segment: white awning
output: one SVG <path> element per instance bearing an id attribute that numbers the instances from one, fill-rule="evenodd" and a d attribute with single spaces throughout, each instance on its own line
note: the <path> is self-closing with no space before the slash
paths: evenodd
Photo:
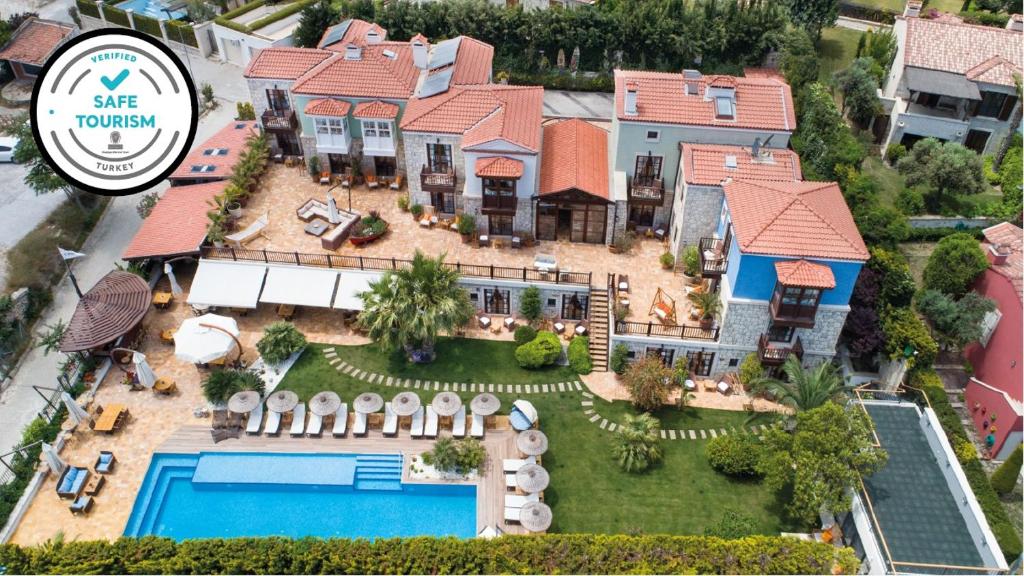
<path id="1" fill-rule="evenodd" d="M 193 279 L 187 301 L 190 305 L 256 309 L 268 266 L 260 264 L 213 260 L 200 260 L 197 270 Z"/>
<path id="2" fill-rule="evenodd" d="M 382 277 L 382 272 L 350 271 L 346 270 L 340 273 L 340 280 L 334 302 L 333 308 L 338 309 L 362 311 L 363 303 L 359 295 L 362 292 L 369 290 L 369 283 L 378 281 Z"/>
<path id="3" fill-rule="evenodd" d="M 276 304 L 330 308 L 339 272 L 335 270 L 295 266 L 269 266 L 260 302 Z"/>

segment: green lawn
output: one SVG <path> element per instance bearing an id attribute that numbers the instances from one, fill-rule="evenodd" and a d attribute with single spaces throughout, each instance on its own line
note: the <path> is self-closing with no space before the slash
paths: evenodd
<path id="1" fill-rule="evenodd" d="M 857 45 L 862 32 L 845 28 L 835 27 L 824 29 L 817 45 L 820 65 L 819 70 L 819 81 L 826 84 L 830 83 L 834 73 L 848 67 L 855 58 Z"/>
<path id="2" fill-rule="evenodd" d="M 886 165 L 882 159 L 876 156 L 867 156 L 861 166 L 863 174 L 874 178 L 878 185 L 879 198 L 883 206 L 895 207 L 899 193 L 905 188 L 904 178 L 896 169 Z"/>
<path id="3" fill-rule="evenodd" d="M 936 247 L 937 242 L 913 242 L 899 244 L 899 251 L 906 257 L 915 281 L 919 286 L 923 284 L 923 272 L 929 257 Z"/>
<path id="4" fill-rule="evenodd" d="M 753 516 L 760 531 L 769 535 L 798 528 L 780 518 L 780 505 L 772 493 L 757 483 L 735 481 L 710 469 L 703 454 L 704 442 L 697 440 L 664 440 L 665 458 L 658 467 L 642 475 L 622 473 L 609 453 L 613 434 L 602 430 L 584 416 L 579 391 L 528 396 L 539 411 L 542 428 L 549 436 L 550 448 L 543 461 L 553 480 L 544 497 L 554 510 L 553 532 L 699 534 L 729 509 Z M 438 358 L 432 365 L 407 365 L 399 355 L 383 355 L 375 345 L 336 347 L 340 358 L 364 370 L 411 379 L 504 384 L 554 383 L 577 379 L 569 368 L 558 367 L 540 371 L 524 371 L 513 362 L 514 343 L 466 339 L 445 339 L 438 343 Z M 373 389 L 387 398 L 398 392 L 393 388 L 369 384 L 345 375 L 332 368 L 322 353 L 322 344 L 310 346 L 288 373 L 278 388 L 293 390 L 305 400 L 322 389 L 332 389 L 349 401 L 360 392 Z M 713 410 L 667 408 L 657 414 L 667 428 L 729 428 L 746 423 L 748 416 L 744 413 Z M 626 402 L 608 403 L 595 398 L 595 411 L 617 422 L 634 409 Z M 515 395 L 499 394 L 506 414 Z M 459 393 L 467 402 L 474 394 Z"/>
<path id="5" fill-rule="evenodd" d="M 904 9 L 905 0 L 847 0 L 852 4 L 887 10 L 898 14 L 902 14 Z M 944 12 L 959 13 L 963 3 L 959 0 L 930 0 L 928 4 L 928 8 L 934 8 Z"/>

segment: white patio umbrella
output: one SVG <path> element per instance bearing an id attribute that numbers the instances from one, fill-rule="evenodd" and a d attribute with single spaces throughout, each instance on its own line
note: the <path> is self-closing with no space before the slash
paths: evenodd
<path id="1" fill-rule="evenodd" d="M 63 473 L 67 465 L 59 456 L 53 446 L 45 442 L 41 443 L 42 452 L 49 467 L 57 476 Z"/>
<path id="2" fill-rule="evenodd" d="M 491 539 L 502 536 L 504 533 L 499 527 L 495 526 L 488 525 L 478 533 L 478 538 Z"/>
<path id="3" fill-rule="evenodd" d="M 185 320 L 174 335 L 176 357 L 183 361 L 198 364 L 204 364 L 227 355 L 235 348 L 239 332 L 236 321 L 232 318 L 213 314 L 206 314 Z"/>
<path id="4" fill-rule="evenodd" d="M 82 424 L 83 422 L 91 420 L 91 416 L 72 398 L 70 394 L 66 392 L 62 392 L 61 397 L 70 417 L 76 426 Z"/>
<path id="5" fill-rule="evenodd" d="M 165 274 L 168 278 L 171 287 L 172 295 L 179 296 L 185 292 L 177 281 L 173 271 L 171 263 L 165 261 L 163 269 Z"/>
<path id="6" fill-rule="evenodd" d="M 156 383 L 157 377 L 148 363 L 144 354 L 137 352 L 133 352 L 132 360 L 135 366 L 137 375 L 142 386 L 148 389 L 152 389 Z"/>
<path id="7" fill-rule="evenodd" d="M 341 221 L 339 211 L 335 200 L 332 196 L 328 196 L 328 219 L 331 224 L 337 224 Z"/>

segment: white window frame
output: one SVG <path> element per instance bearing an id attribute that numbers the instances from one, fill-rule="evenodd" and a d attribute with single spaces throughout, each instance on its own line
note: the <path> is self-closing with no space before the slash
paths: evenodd
<path id="1" fill-rule="evenodd" d="M 394 132 L 393 122 L 391 120 L 369 119 L 361 119 L 362 134 L 364 143 L 364 149 L 369 149 L 371 155 L 375 151 L 391 152 L 393 156 L 395 151 Z"/>
<path id="2" fill-rule="evenodd" d="M 986 348 L 999 323 L 1002 317 L 1002 312 L 998 309 L 993 310 L 993 311 L 986 313 L 982 320 L 982 331 L 978 342 L 984 347 Z"/>
<path id="3" fill-rule="evenodd" d="M 736 117 L 736 110 L 734 101 L 730 98 L 726 96 L 716 96 L 714 99 L 715 115 L 715 119 L 721 121 L 735 121 Z M 720 115 L 720 105 L 723 103 L 727 103 L 729 108 L 729 116 Z"/>
<path id="4" fill-rule="evenodd" d="M 648 129 L 645 132 L 645 142 L 660 142 L 660 138 L 661 134 L 660 130 Z"/>
<path id="5" fill-rule="evenodd" d="M 344 154 L 348 151 L 349 138 L 345 118 L 330 116 L 313 116 L 315 138 L 318 147 L 334 150 L 342 149 Z"/>

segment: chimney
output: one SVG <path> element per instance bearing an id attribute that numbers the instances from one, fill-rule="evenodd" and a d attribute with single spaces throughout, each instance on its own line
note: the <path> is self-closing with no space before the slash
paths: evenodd
<path id="1" fill-rule="evenodd" d="M 429 44 L 426 37 L 421 34 L 417 34 L 410 41 L 414 63 L 415 67 L 421 70 L 426 70 L 428 63 Z"/>
<path id="2" fill-rule="evenodd" d="M 990 260 L 991 264 L 996 266 L 1005 264 L 1011 252 L 1009 247 L 1003 244 L 994 244 L 989 247 L 990 255 Z"/>
<path id="3" fill-rule="evenodd" d="M 1008 20 L 1006 24 L 1006 29 L 1016 32 L 1024 32 L 1024 17 L 1020 14 L 1013 14 Z"/>
<path id="4" fill-rule="evenodd" d="M 367 45 L 373 45 L 378 44 L 383 40 L 379 31 L 376 27 L 371 27 L 367 32 L 365 37 Z"/>
<path id="5" fill-rule="evenodd" d="M 361 60 L 361 49 L 358 45 L 354 44 L 347 44 L 345 51 L 345 60 Z"/>
<path id="6" fill-rule="evenodd" d="M 907 0 L 904 11 L 904 17 L 919 17 L 923 4 L 922 0 Z"/>
<path id="7" fill-rule="evenodd" d="M 628 82 L 626 85 L 625 99 L 624 104 L 624 113 L 630 116 L 634 116 L 638 114 L 637 106 L 638 92 L 638 85 L 634 82 Z"/>

